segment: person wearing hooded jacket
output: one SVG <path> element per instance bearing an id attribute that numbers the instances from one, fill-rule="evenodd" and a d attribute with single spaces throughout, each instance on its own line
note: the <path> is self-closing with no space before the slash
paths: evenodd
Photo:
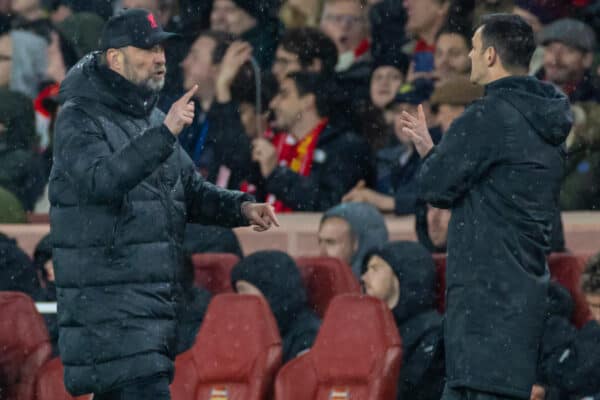
<path id="1" fill-rule="evenodd" d="M 283 363 L 287 362 L 311 348 L 320 327 L 320 321 L 308 304 L 306 292 L 298 267 L 290 256 L 280 251 L 258 251 L 241 260 L 233 269 L 231 275 L 232 285 L 237 293 L 260 295 L 266 299 L 276 320 L 283 343 Z"/>
<path id="2" fill-rule="evenodd" d="M 321 255 L 337 258 L 350 265 L 356 278 L 360 279 L 361 271 L 365 256 L 371 249 L 388 241 L 388 232 L 383 215 L 372 204 L 355 202 L 357 203 L 344 203 L 331 208 L 324 213 L 320 222 L 318 238 Z"/>
<path id="3" fill-rule="evenodd" d="M 142 9 L 129 9 L 112 18 L 105 24 L 100 43 L 101 52 L 87 54 L 68 74 L 61 86 L 60 99 L 63 104 L 57 118 L 54 140 L 54 157 L 49 188 L 51 207 L 50 214 L 58 305 L 59 347 L 64 367 L 65 386 L 73 396 L 94 392 L 94 399 L 138 398 L 169 399 L 169 383 L 173 377 L 180 289 L 179 280 L 184 259 L 183 246 L 185 223 L 189 222 L 227 226 L 254 225 L 256 231 L 263 231 L 278 223 L 269 205 L 255 203 L 253 198 L 242 193 L 220 189 L 205 181 L 195 170 L 193 163 L 177 142 L 177 136 L 194 118 L 194 106 L 191 100 L 197 85 L 173 104 L 166 116 L 155 107 L 160 89 L 164 84 L 165 68 L 164 41 L 174 36 L 164 32 L 152 14 Z"/>
<path id="4" fill-rule="evenodd" d="M 453 122 L 438 145 L 433 146 L 421 107 L 417 116 L 405 115 L 404 128 L 410 134 L 423 161 L 417 177 L 421 198 L 435 207 L 452 209 L 448 239 L 445 339 L 447 382 L 443 399 L 517 398 L 528 399 L 536 379 L 538 353 L 544 326 L 544 311 L 549 273 L 545 258 L 550 248 L 564 164 L 563 144 L 571 127 L 572 120 L 568 99 L 554 87 L 527 75 L 528 65 L 536 45 L 531 28 L 520 16 L 497 14 L 485 17 L 473 37 L 471 81 L 485 86 L 485 96 L 467 108 L 464 114 Z"/>
<path id="5" fill-rule="evenodd" d="M 370 251 L 365 258 L 362 279 L 366 293 L 385 301 L 393 313 L 402 340 L 403 356 L 398 387 L 397 400 L 439 400 L 444 386 L 445 366 L 443 340 L 442 317 L 436 310 L 435 299 L 435 284 L 436 278 L 434 261 L 428 251 L 419 243 L 404 241 L 386 243 Z"/>

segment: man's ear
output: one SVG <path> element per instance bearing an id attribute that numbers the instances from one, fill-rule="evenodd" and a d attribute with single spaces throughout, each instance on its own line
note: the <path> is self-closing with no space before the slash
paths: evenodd
<path id="1" fill-rule="evenodd" d="M 490 46 L 485 51 L 485 56 L 488 68 L 493 66 L 500 61 L 497 52 L 495 48 Z"/>
<path id="2" fill-rule="evenodd" d="M 108 49 L 106 53 L 106 58 L 109 68 L 117 70 L 121 70 L 123 63 L 123 53 L 117 49 Z"/>

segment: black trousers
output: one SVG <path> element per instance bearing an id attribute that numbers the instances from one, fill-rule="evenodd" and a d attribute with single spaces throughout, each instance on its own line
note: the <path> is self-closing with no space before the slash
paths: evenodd
<path id="1" fill-rule="evenodd" d="M 517 398 L 492 393 L 484 392 L 479 391 L 467 388 L 451 388 L 446 385 L 443 392 L 441 400 L 517 400 Z"/>
<path id="2" fill-rule="evenodd" d="M 93 400 L 170 400 L 169 378 L 164 375 L 153 376 L 153 377 L 136 380 L 112 391 L 94 395 Z"/>

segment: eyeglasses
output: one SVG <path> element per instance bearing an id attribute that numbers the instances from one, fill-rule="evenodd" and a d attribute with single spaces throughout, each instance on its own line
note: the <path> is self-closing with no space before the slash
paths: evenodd
<path id="1" fill-rule="evenodd" d="M 340 25 L 345 23 L 349 25 L 353 25 L 361 23 L 365 20 L 362 16 L 358 16 L 345 14 L 327 14 L 323 16 L 324 20 Z"/>
<path id="2" fill-rule="evenodd" d="M 11 61 L 12 59 L 12 57 L 8 55 L 0 54 L 0 62 L 7 61 Z"/>

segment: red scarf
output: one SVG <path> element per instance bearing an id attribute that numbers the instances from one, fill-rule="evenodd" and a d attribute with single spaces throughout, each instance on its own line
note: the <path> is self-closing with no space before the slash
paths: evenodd
<path id="1" fill-rule="evenodd" d="M 271 131 L 267 131 L 265 135 L 271 142 L 275 146 L 277 153 L 278 166 L 286 167 L 304 177 L 309 176 L 312 169 L 314 154 L 320 135 L 328 123 L 328 118 L 323 118 L 312 131 L 301 140 L 297 141 L 295 137 L 288 133 L 283 133 L 275 134 Z M 276 212 L 289 212 L 294 210 L 287 206 L 273 194 L 267 194 L 267 202 L 274 206 Z M 256 187 L 245 182 L 242 185 L 241 190 L 245 192 L 252 193 L 256 192 Z"/>

